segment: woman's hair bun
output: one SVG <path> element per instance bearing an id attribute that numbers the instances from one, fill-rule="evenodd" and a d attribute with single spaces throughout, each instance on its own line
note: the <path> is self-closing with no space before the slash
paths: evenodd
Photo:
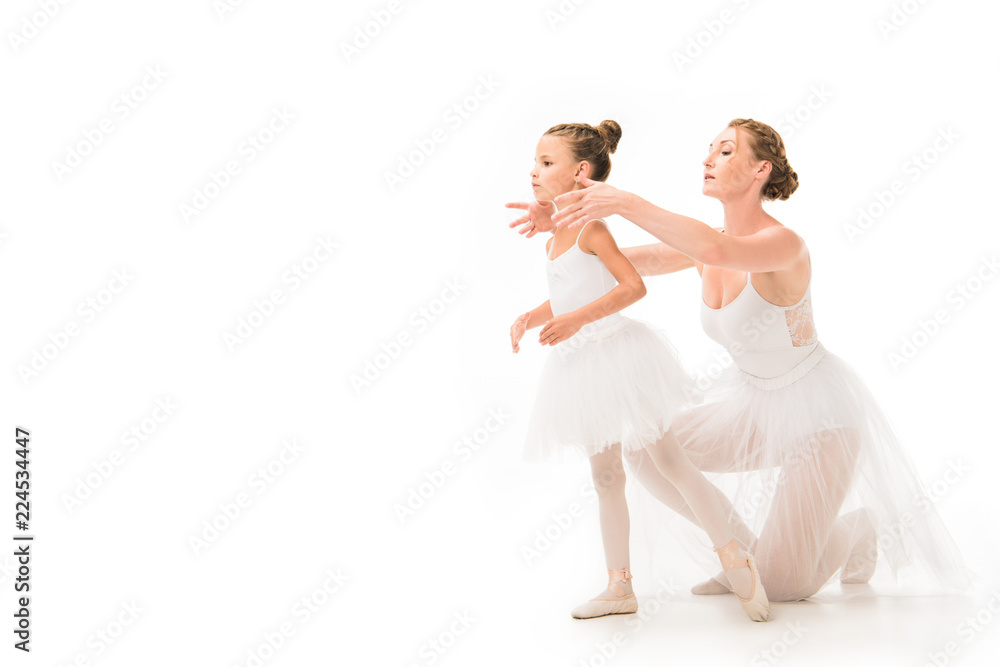
<path id="1" fill-rule="evenodd" d="M 770 162 L 772 168 L 768 179 L 761 191 L 762 198 L 766 200 L 787 200 L 798 187 L 799 181 L 797 173 L 791 168 L 787 158 L 784 142 L 777 131 L 772 127 L 757 120 L 737 118 L 732 120 L 728 126 L 742 129 L 747 133 L 750 148 L 755 160 Z"/>

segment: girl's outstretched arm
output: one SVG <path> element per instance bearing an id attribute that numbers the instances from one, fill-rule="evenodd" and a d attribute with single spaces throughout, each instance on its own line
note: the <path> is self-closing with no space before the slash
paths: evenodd
<path id="1" fill-rule="evenodd" d="M 657 243 L 621 249 L 624 255 L 632 262 L 641 276 L 658 275 L 671 273 L 698 266 L 700 271 L 700 264 L 689 257 L 663 243 Z M 526 210 L 526 214 L 508 224 L 511 228 L 521 225 L 519 233 L 529 238 L 541 231 L 551 231 L 555 225 L 551 218 L 556 210 L 552 201 L 537 201 L 530 203 L 508 202 L 505 207 Z"/>
<path id="2" fill-rule="evenodd" d="M 521 209 L 528 212 L 508 225 L 512 228 L 522 224 L 519 234 L 526 235 L 526 238 L 530 238 L 539 232 L 550 231 L 555 227 L 550 216 L 557 211 L 553 201 L 535 201 L 530 203 L 512 202 L 504 205 L 508 208 Z"/>
<path id="3" fill-rule="evenodd" d="M 583 326 L 619 311 L 637 301 L 646 294 L 645 284 L 634 266 L 618 247 L 606 224 L 600 220 L 596 220 L 584 229 L 577 242 L 581 250 L 597 255 L 619 283 L 598 299 L 575 310 L 552 318 L 545 325 L 539 335 L 539 342 L 544 345 L 552 345 L 567 339 L 573 335 Z"/>

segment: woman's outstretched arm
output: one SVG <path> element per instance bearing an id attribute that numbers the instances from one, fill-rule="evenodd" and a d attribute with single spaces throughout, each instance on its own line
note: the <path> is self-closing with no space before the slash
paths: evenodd
<path id="1" fill-rule="evenodd" d="M 619 190 L 605 183 L 581 179 L 587 188 L 562 194 L 554 200 L 562 207 L 551 219 L 559 226 L 574 226 L 582 221 L 613 214 L 621 215 L 674 249 L 698 263 L 758 273 L 790 269 L 802 258 L 806 251 L 803 241 L 795 232 L 781 225 L 767 227 L 753 234 L 742 236 L 730 236 L 719 232 L 699 220 L 667 211 L 631 193 Z"/>
<path id="2" fill-rule="evenodd" d="M 641 276 L 661 275 L 675 272 L 700 265 L 691 258 L 663 243 L 644 245 L 619 249 L 630 261 Z M 521 203 L 517 202 L 507 203 L 505 207 L 526 210 L 526 214 L 510 223 L 509 227 L 521 226 L 519 233 L 529 238 L 541 231 L 551 231 L 555 226 L 550 217 L 557 210 L 551 201 L 537 201 L 529 203 Z"/>

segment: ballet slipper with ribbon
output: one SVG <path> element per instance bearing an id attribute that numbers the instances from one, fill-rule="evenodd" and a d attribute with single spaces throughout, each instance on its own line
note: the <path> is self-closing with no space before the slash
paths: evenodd
<path id="1" fill-rule="evenodd" d="M 570 611 L 573 618 L 582 619 L 593 618 L 606 615 L 635 613 L 638 609 L 637 599 L 634 593 L 625 594 L 625 589 L 617 582 L 626 582 L 633 578 L 628 568 L 609 569 L 609 583 L 608 588 L 617 596 L 613 598 L 596 597 Z"/>
<path id="2" fill-rule="evenodd" d="M 752 579 L 750 595 L 745 598 L 734 592 L 748 616 L 755 621 L 766 621 L 769 616 L 769 603 L 762 585 L 755 560 L 753 555 L 742 550 L 735 537 L 725 546 L 714 550 L 718 555 L 724 571 L 728 571 L 735 568 L 750 568 Z"/>

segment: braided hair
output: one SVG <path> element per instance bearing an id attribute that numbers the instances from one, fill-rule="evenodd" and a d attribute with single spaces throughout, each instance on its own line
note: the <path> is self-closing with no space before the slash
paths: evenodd
<path id="1" fill-rule="evenodd" d="M 581 123 L 561 124 L 551 127 L 545 134 L 558 136 L 563 139 L 575 161 L 585 161 L 590 163 L 592 168 L 590 179 L 597 181 L 605 181 L 609 175 L 611 167 L 610 154 L 614 153 L 622 134 L 622 130 L 619 124 L 612 120 L 604 120 L 597 126 Z"/>
<path id="2" fill-rule="evenodd" d="M 798 187 L 799 181 L 797 174 L 790 166 L 786 154 L 784 144 L 779 134 L 771 126 L 752 119 L 737 119 L 732 120 L 728 126 L 745 130 L 751 139 L 749 143 L 755 159 L 770 162 L 772 166 L 770 174 L 762 190 L 762 197 L 766 200 L 787 200 Z"/>

